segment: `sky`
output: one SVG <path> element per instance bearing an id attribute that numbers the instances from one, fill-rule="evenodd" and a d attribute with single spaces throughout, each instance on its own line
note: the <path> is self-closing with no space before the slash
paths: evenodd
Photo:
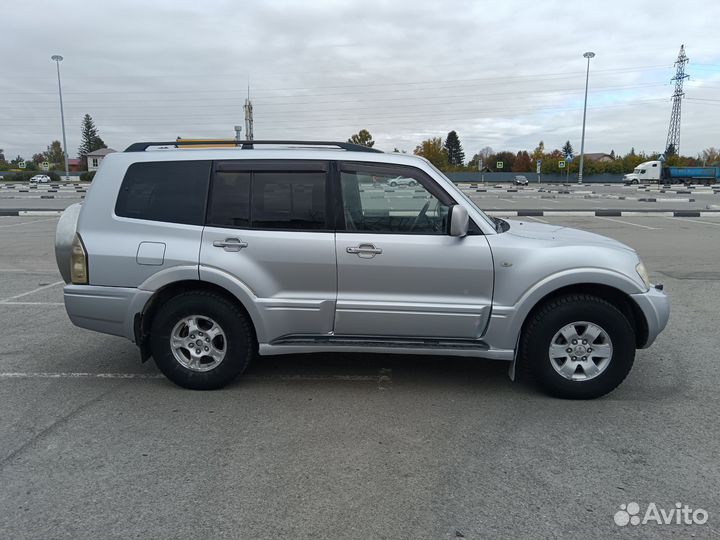
<path id="1" fill-rule="evenodd" d="M 662 0 L 586 1 L 370 1 L 134 1 L 107 2 L 0 0 L 0 145 L 8 159 L 18 154 L 28 158 L 62 136 L 54 54 L 59 54 L 69 155 L 77 156 L 82 116 L 89 112 L 107 146 L 119 150 L 136 141 L 165 141 L 177 138 L 234 137 L 234 125 L 244 125 L 243 103 L 250 85 L 256 139 L 344 140 L 364 127 L 370 131 L 379 149 L 411 151 L 423 140 L 457 131 L 468 159 L 485 145 L 499 150 L 531 150 L 543 139 L 546 149 L 560 148 L 568 139 L 579 153 L 586 69 L 585 50 L 597 53 L 590 63 L 586 140 L 586 152 L 662 151 L 665 145 L 672 103 L 674 63 L 682 43 L 690 60 L 682 109 L 681 154 L 694 155 L 709 146 L 720 147 L 720 1 L 686 0 L 681 3 Z"/>

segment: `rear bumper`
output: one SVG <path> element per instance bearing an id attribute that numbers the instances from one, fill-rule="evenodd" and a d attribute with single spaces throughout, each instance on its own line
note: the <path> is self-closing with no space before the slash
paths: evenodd
<path id="1" fill-rule="evenodd" d="M 135 315 L 143 310 L 145 305 L 153 293 L 135 288 L 111 287 L 84 285 L 66 285 L 64 289 L 64 304 L 70 320 L 79 327 L 99 332 L 124 337 L 134 342 L 134 333 L 133 324 Z"/>
<path id="2" fill-rule="evenodd" d="M 643 312 L 648 328 L 648 339 L 642 348 L 646 348 L 652 345 L 652 344 L 665 327 L 669 319 L 670 305 L 668 296 L 663 292 L 653 287 L 652 286 L 648 292 L 630 295 Z"/>

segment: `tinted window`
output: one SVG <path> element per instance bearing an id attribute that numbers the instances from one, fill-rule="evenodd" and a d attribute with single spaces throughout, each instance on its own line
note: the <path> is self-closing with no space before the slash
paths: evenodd
<path id="1" fill-rule="evenodd" d="M 224 227 L 248 227 L 250 223 L 250 204 L 251 172 L 216 172 L 212 184 L 212 191 L 208 215 L 208 225 Z"/>
<path id="2" fill-rule="evenodd" d="M 251 222 L 253 228 L 306 229 L 326 229 L 326 174 L 321 172 L 253 172 L 251 195 L 252 201 Z"/>
<path id="3" fill-rule="evenodd" d="M 210 161 L 179 161 L 175 162 L 158 162 L 136 163 L 129 167 L 122 183 L 115 209 L 116 215 L 130 218 L 197 225 L 203 225 L 210 169 Z"/>

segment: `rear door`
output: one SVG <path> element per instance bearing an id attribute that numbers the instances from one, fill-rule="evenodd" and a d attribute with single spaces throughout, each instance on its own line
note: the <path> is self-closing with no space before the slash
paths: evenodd
<path id="1" fill-rule="evenodd" d="M 332 208 L 329 202 L 328 163 L 321 161 L 238 161 L 215 162 L 212 178 L 206 226 L 203 235 L 200 256 L 200 276 L 212 268 L 228 273 L 253 294 L 266 332 L 266 341 L 289 336 L 328 334 L 332 332 L 337 283 Z"/>
<path id="2" fill-rule="evenodd" d="M 456 202 L 424 172 L 416 168 L 360 163 L 341 163 L 339 175 L 342 209 L 336 243 L 338 270 L 338 291 L 335 324 L 335 335 L 378 337 L 478 339 L 484 332 L 490 313 L 493 288 L 493 266 L 489 243 L 473 223 L 469 235 L 463 238 L 452 237 L 447 234 L 448 207 Z M 399 176 L 409 180 L 390 187 L 390 180 Z"/>

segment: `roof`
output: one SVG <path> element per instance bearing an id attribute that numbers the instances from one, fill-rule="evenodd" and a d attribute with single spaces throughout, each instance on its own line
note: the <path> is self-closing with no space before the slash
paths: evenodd
<path id="1" fill-rule="evenodd" d="M 109 148 L 102 148 L 88 153 L 87 156 L 96 157 L 104 156 L 111 153 L 117 152 L 113 149 Z"/>
<path id="2" fill-rule="evenodd" d="M 604 158 L 613 159 L 614 159 L 612 155 L 611 154 L 603 153 L 586 153 L 584 154 L 587 159 L 594 160 L 599 160 Z"/>
<path id="3" fill-rule="evenodd" d="M 69 159 L 68 160 L 68 164 L 71 165 L 79 165 L 81 160 L 76 158 L 71 158 Z"/>

